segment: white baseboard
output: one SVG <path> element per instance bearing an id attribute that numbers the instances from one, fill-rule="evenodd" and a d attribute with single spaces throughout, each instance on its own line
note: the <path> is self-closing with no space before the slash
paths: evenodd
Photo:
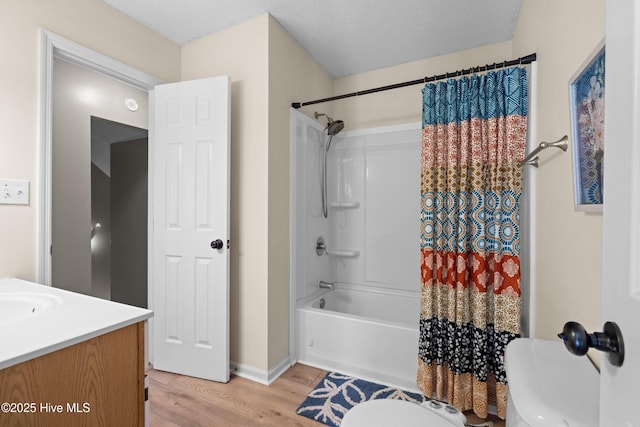
<path id="1" fill-rule="evenodd" d="M 235 362 L 231 362 L 231 372 L 236 375 L 264 385 L 269 385 L 272 383 L 287 370 L 293 365 L 289 357 L 284 359 L 273 368 L 267 371 Z"/>

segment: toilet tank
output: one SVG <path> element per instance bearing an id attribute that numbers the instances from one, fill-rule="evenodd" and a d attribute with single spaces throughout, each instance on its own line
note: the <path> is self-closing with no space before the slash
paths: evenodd
<path id="1" fill-rule="evenodd" d="M 505 365 L 509 388 L 506 427 L 534 427 L 541 426 L 564 427 L 598 427 L 599 419 L 599 373 L 587 357 L 578 357 L 568 352 L 561 340 L 555 341 L 522 338 L 511 341 L 505 352 Z"/>

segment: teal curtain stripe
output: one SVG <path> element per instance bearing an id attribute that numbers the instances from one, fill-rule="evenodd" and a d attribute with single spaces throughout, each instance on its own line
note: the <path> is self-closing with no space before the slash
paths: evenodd
<path id="1" fill-rule="evenodd" d="M 482 252 L 491 251 L 507 255 L 520 256 L 520 206 L 521 192 L 506 190 L 500 192 L 490 191 L 482 192 L 475 190 L 469 192 L 422 192 L 422 204 L 421 217 L 422 229 L 420 237 L 421 249 L 431 249 L 437 251 L 460 252 Z"/>
<path id="2" fill-rule="evenodd" d="M 458 124 L 476 118 L 484 120 L 501 116 L 518 115 L 527 116 L 527 73 L 525 67 L 512 67 L 480 75 L 476 74 L 459 78 L 427 84 L 423 89 L 423 126 L 428 125 L 454 123 Z"/>

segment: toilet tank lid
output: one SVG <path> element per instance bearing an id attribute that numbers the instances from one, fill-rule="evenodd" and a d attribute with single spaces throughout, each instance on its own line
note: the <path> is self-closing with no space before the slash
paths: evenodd
<path id="1" fill-rule="evenodd" d="M 599 374 L 588 358 L 575 356 L 567 351 L 561 341 L 555 341 L 521 338 L 513 341 L 508 345 L 505 354 L 505 362 L 510 398 L 519 415 L 532 426 L 551 426 L 566 425 L 582 427 L 597 427 L 599 422 Z"/>

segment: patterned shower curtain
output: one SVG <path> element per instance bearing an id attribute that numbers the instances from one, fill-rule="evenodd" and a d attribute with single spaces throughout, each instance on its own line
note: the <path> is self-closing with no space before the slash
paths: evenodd
<path id="1" fill-rule="evenodd" d="M 523 174 L 520 164 L 524 157 L 527 114 L 526 68 L 514 67 L 484 74 L 427 84 L 423 90 L 423 122 L 421 178 L 421 275 L 422 287 L 418 367 L 418 385 L 426 396 L 448 401 L 460 410 L 472 409 L 480 417 L 486 417 L 488 404 L 496 404 L 499 417 L 506 416 L 507 382 L 504 367 L 504 352 L 506 345 L 520 334 L 520 276 L 519 211 Z"/>

